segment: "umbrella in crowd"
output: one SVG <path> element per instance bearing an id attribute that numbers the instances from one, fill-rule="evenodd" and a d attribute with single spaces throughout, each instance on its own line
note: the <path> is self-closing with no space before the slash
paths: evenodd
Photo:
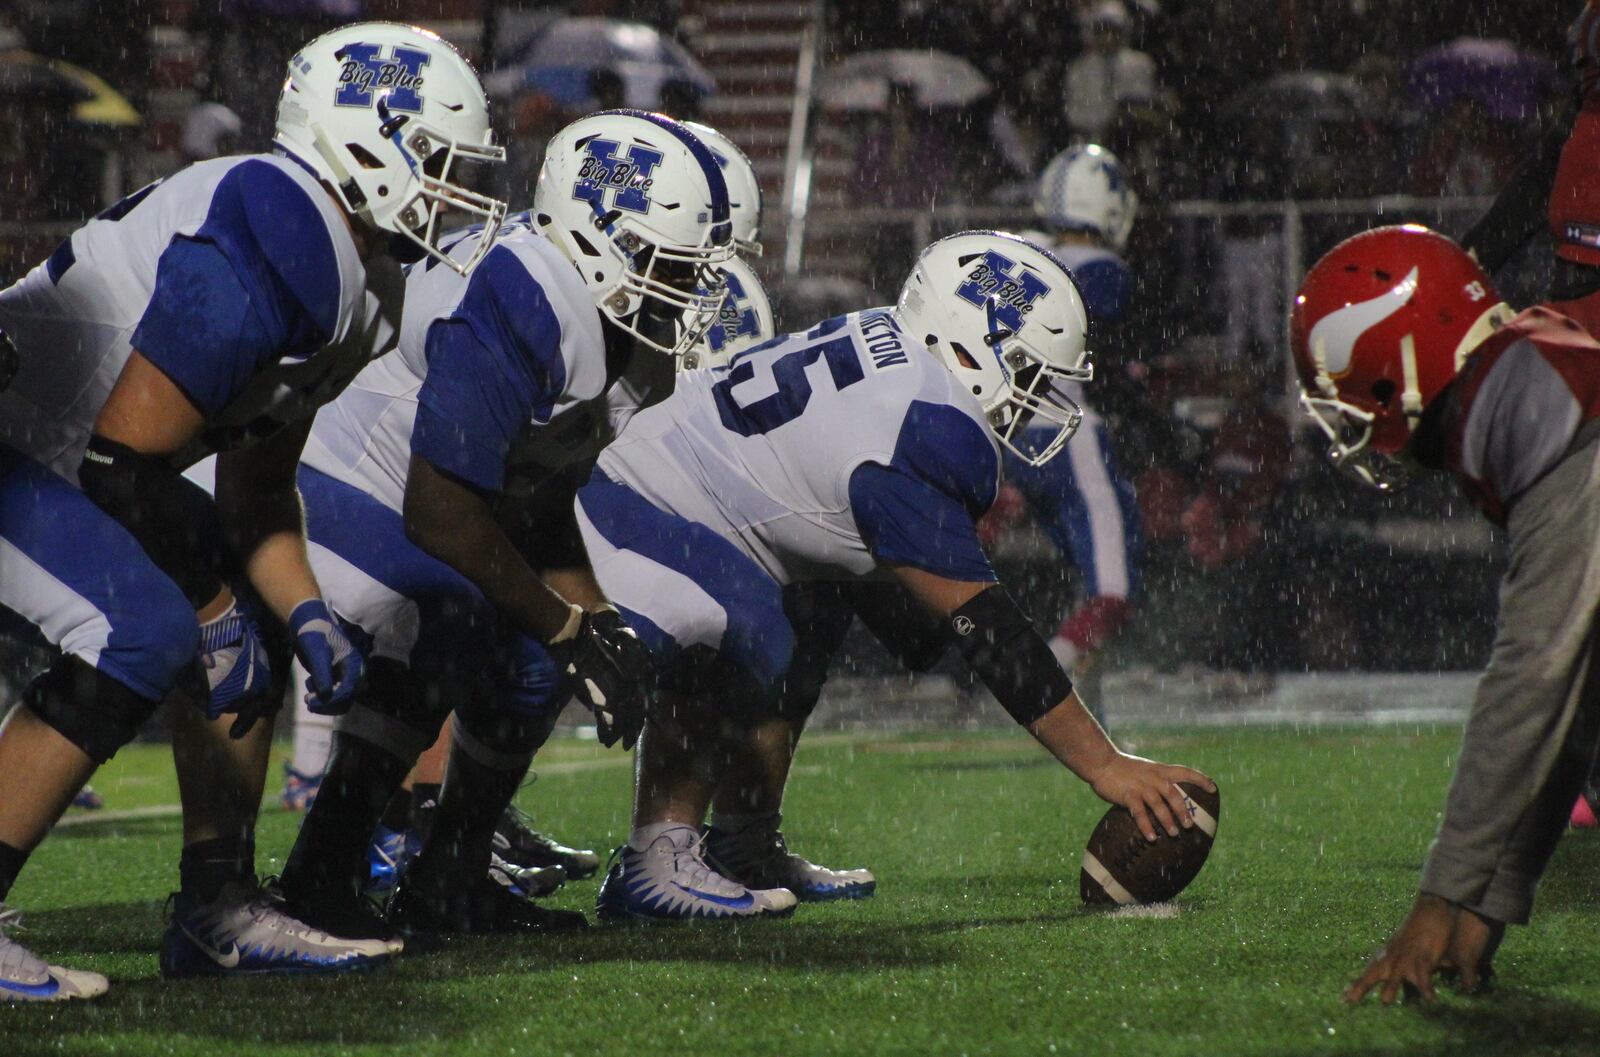
<path id="1" fill-rule="evenodd" d="M 1545 56 L 1523 50 L 1508 40 L 1462 37 L 1421 53 L 1408 67 L 1408 88 L 1413 98 L 1429 111 L 1443 111 L 1462 99 L 1477 102 L 1491 119 L 1508 124 L 1521 124 L 1532 119 L 1539 103 L 1559 81 L 1556 64 Z"/>
<path id="2" fill-rule="evenodd" d="M 912 92 L 916 104 L 927 109 L 965 106 L 985 96 L 992 90 L 989 82 L 973 64 L 955 55 L 935 50 L 887 49 L 859 53 L 846 58 L 824 74 L 819 96 L 824 105 L 847 110 L 882 110 L 887 108 L 891 85 L 904 86 Z"/>
<path id="3" fill-rule="evenodd" d="M 117 127 L 135 126 L 141 122 L 139 114 L 129 101 L 99 77 L 80 67 L 58 60 L 49 60 L 26 51 L 15 50 L 0 54 L 0 99 L 36 105 L 68 108 L 72 118 L 81 124 Z"/>
<path id="4" fill-rule="evenodd" d="M 529 88 L 543 91 L 562 105 L 579 107 L 594 103 L 593 84 L 596 73 L 608 73 L 620 79 L 627 105 L 643 107 L 657 106 L 663 87 L 674 83 L 685 85 L 703 96 L 715 93 L 715 80 L 680 43 L 648 25 L 598 17 L 567 17 L 546 23 L 520 44 L 508 50 L 507 64 L 484 80 L 490 94 L 501 98 Z"/>
<path id="5" fill-rule="evenodd" d="M 1226 120 L 1253 122 L 1268 120 L 1283 122 L 1300 120 L 1316 122 L 1337 122 L 1357 119 L 1366 109 L 1364 92 L 1352 77 L 1318 71 L 1299 71 L 1278 74 L 1261 83 L 1251 85 L 1237 93 L 1220 109 L 1219 116 Z"/>

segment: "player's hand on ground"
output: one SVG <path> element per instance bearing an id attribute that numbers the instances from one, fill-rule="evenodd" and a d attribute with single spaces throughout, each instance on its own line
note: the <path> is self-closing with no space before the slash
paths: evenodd
<path id="1" fill-rule="evenodd" d="M 321 598 L 309 598 L 299 603 L 290 614 L 289 627 L 294 639 L 294 652 L 308 673 L 308 691 L 305 701 L 312 712 L 322 715 L 340 715 L 351 707 L 364 670 L 364 659 L 345 634 Z"/>
<path id="2" fill-rule="evenodd" d="M 230 728 L 230 737 L 243 737 L 261 717 L 275 713 L 281 703 L 271 692 L 271 674 L 269 661 L 258 627 L 233 600 L 222 613 L 200 624 L 200 644 L 199 663 L 207 685 L 205 707 L 207 718 L 214 720 L 231 713 L 237 717 Z"/>
<path id="3" fill-rule="evenodd" d="M 1505 923 L 1484 917 L 1464 908 L 1459 913 L 1441 971 L 1441 976 L 1452 981 L 1460 992 L 1471 994 L 1479 993 L 1486 988 L 1493 976 L 1492 961 L 1505 932 Z"/>
<path id="4" fill-rule="evenodd" d="M 1461 914 L 1458 906 L 1436 895 L 1420 892 L 1410 912 L 1385 946 L 1344 994 L 1345 1003 L 1357 1003 L 1376 988 L 1384 1005 L 1392 1004 L 1397 997 L 1414 993 L 1431 1002 L 1436 998 L 1432 977 L 1446 964 Z M 1463 984 L 1471 988 L 1477 985 L 1480 957 L 1471 957 L 1472 973 L 1461 970 Z"/>
<path id="5" fill-rule="evenodd" d="M 1173 837 L 1194 824 L 1178 782 L 1191 782 L 1213 792 L 1216 785 L 1204 774 L 1189 767 L 1160 763 L 1118 751 L 1089 780 L 1096 794 L 1110 803 L 1124 807 L 1132 814 L 1141 833 L 1149 840 L 1155 841 L 1161 831 Z"/>
<path id="6" fill-rule="evenodd" d="M 632 749 L 642 730 L 655 682 L 654 663 L 648 650 L 614 607 L 583 615 L 577 634 L 566 642 L 551 646 L 567 675 L 573 679 L 574 692 L 596 717 L 598 738 L 607 748 L 621 741 L 624 749 Z"/>

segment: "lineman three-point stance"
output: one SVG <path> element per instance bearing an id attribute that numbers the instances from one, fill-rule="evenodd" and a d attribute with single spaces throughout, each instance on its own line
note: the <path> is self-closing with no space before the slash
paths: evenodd
<path id="1" fill-rule="evenodd" d="M 673 397 L 636 415 L 599 461 L 595 475 L 578 495 L 579 524 L 597 579 L 655 654 L 662 673 L 659 700 L 641 743 L 632 835 L 602 886 L 598 909 L 607 918 L 674 918 L 787 911 L 705 862 L 700 827 L 719 778 L 723 750 L 788 758 L 793 744 L 760 745 L 762 721 L 777 702 L 795 651 L 796 635 L 783 610 L 783 584 L 816 580 L 894 579 L 951 626 L 961 652 L 1012 715 L 1101 795 L 1132 810 L 1149 837 L 1188 821 L 1177 780 L 1210 782 L 1197 772 L 1120 754 L 1077 700 L 1068 676 L 994 577 L 973 525 L 994 499 L 1003 449 L 1036 466 L 1060 452 L 1082 414 L 1058 386 L 1090 377 L 1081 360 L 1086 320 L 1070 275 L 1050 254 L 1014 236 L 971 232 L 943 240 L 924 251 L 895 308 L 854 313 L 743 352 L 729 367 L 681 374 Z"/>

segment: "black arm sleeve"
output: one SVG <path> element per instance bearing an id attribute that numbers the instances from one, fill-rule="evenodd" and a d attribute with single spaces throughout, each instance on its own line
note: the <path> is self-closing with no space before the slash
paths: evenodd
<path id="1" fill-rule="evenodd" d="M 950 616 L 958 651 L 999 702 L 1018 723 L 1027 727 L 1055 708 L 1072 692 L 1072 684 L 1042 636 L 1037 633 L 1003 587 L 996 586 L 981 591 Z"/>
<path id="2" fill-rule="evenodd" d="M 96 435 L 90 441 L 78 471 L 83 493 L 134 537 L 157 567 L 176 583 L 197 610 L 215 598 L 222 586 L 223 554 L 215 509 L 210 497 L 172 468 L 164 458 L 142 454 L 127 446 Z"/>
<path id="3" fill-rule="evenodd" d="M 1549 198 L 1563 148 L 1570 134 L 1576 113 L 1575 107 L 1569 103 L 1552 121 L 1532 151 L 1522 162 L 1489 209 L 1461 239 L 1462 246 L 1475 254 L 1484 271 L 1492 274 L 1500 270 L 1510 259 L 1546 222 Z"/>

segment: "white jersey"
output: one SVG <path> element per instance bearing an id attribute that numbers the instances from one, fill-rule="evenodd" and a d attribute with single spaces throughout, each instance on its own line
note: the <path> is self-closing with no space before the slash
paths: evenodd
<path id="1" fill-rule="evenodd" d="M 890 541 L 865 539 L 851 502 L 856 471 L 866 463 L 878 463 L 953 515 L 921 526 L 906 525 L 891 558 L 942 570 L 937 556 L 949 550 L 940 533 L 971 537 L 973 522 L 992 502 L 1000 476 L 999 448 L 979 406 L 941 363 L 903 333 L 891 309 L 874 309 L 843 316 L 741 353 L 727 366 L 679 374 L 675 394 L 656 406 L 640 411 L 599 459 L 598 469 L 660 509 L 710 528 L 731 541 L 779 583 L 869 574 L 883 557 Z"/>
<path id="2" fill-rule="evenodd" d="M 99 411 L 134 348 L 179 386 L 207 418 L 204 439 L 175 460 L 182 464 L 210 450 L 236 446 L 309 414 L 348 381 L 396 319 L 398 286 L 387 286 L 363 266 L 346 220 L 333 200 L 297 161 L 279 155 L 251 155 L 201 162 L 137 192 L 82 226 L 45 261 L 0 295 L 0 325 L 21 352 L 21 370 L 0 401 L 0 440 L 72 479 Z"/>
<path id="3" fill-rule="evenodd" d="M 525 216 L 506 223 L 491 251 L 466 278 L 447 268 L 421 262 L 408 268 L 403 320 L 396 349 L 364 369 L 341 396 L 318 414 L 301 460 L 305 464 L 362 490 L 396 511 L 402 510 L 408 469 L 414 451 L 440 469 L 490 493 L 505 490 L 516 452 L 524 451 L 530 435 L 543 435 L 600 396 L 606 384 L 605 349 L 599 316 L 577 272 L 552 242 L 530 228 Z M 447 248 L 459 260 L 472 253 L 480 234 L 473 231 Z"/>

